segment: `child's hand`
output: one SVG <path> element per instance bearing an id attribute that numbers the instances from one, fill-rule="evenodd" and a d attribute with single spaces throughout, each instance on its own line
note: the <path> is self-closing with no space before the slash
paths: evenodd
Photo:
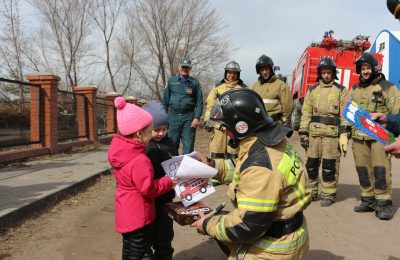
<path id="1" fill-rule="evenodd" d="M 174 186 L 179 182 L 179 178 L 173 177 L 170 178 L 172 182 L 173 187 Z"/>

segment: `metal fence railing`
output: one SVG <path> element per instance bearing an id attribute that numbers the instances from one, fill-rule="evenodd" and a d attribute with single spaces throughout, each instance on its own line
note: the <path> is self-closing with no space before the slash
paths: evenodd
<path id="1" fill-rule="evenodd" d="M 58 141 L 62 142 L 75 140 L 79 138 L 88 138 L 89 134 L 88 133 L 88 103 L 86 95 L 60 90 L 58 90 Z"/>
<path id="2" fill-rule="evenodd" d="M 115 133 L 116 129 L 116 116 L 114 116 L 113 126 L 108 126 L 109 122 L 107 119 L 107 111 L 114 110 L 113 107 L 113 101 L 105 98 L 98 97 L 96 98 L 97 112 L 97 119 L 98 135 L 106 135 Z"/>
<path id="3" fill-rule="evenodd" d="M 26 82 L 2 78 L 0 78 L 0 151 L 7 151 L 19 147 L 39 143 L 41 142 L 42 119 L 40 106 L 41 100 L 40 89 L 40 85 Z M 31 100 L 36 104 L 31 107 Z M 35 120 L 35 122 L 31 122 L 31 120 Z M 36 116 L 31 116 L 32 113 Z M 31 112 L 32 109 L 36 110 Z"/>

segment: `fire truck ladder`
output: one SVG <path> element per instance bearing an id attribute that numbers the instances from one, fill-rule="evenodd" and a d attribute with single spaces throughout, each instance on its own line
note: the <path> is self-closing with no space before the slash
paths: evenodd
<path id="1" fill-rule="evenodd" d="M 309 70 L 307 70 L 307 78 L 306 76 L 307 81 L 305 83 L 307 90 L 313 85 L 317 82 L 316 81 L 318 73 L 318 64 L 320 60 L 319 58 L 312 58 L 311 55 L 308 55 L 307 60 Z"/>

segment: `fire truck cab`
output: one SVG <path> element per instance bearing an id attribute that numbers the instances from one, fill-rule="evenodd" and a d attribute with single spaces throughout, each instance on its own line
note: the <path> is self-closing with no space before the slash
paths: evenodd
<path id="1" fill-rule="evenodd" d="M 337 82 L 345 87 L 349 88 L 358 81 L 359 76 L 356 72 L 355 62 L 365 51 L 371 47 L 371 43 L 369 41 L 369 36 L 358 35 L 350 41 L 346 40 L 338 40 L 333 37 L 333 30 L 325 33 L 321 43 L 311 43 L 305 50 L 301 56 L 293 72 L 292 78 L 291 89 L 293 95 L 295 108 L 292 117 L 292 126 L 295 130 L 299 129 L 301 114 L 301 107 L 305 96 L 309 88 L 313 85 L 317 83 L 317 67 L 319 62 L 322 57 L 329 57 L 333 59 L 337 66 L 337 74 L 338 78 Z M 377 57 L 380 67 L 382 66 L 382 54 L 372 54 Z"/>

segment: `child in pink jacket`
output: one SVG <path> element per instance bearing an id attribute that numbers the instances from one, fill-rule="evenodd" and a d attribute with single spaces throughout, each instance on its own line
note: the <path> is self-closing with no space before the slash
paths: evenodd
<path id="1" fill-rule="evenodd" d="M 123 239 L 123 246 L 122 259 L 143 259 L 146 255 L 151 255 L 150 242 L 147 237 L 149 233 L 150 225 L 155 219 L 155 198 L 167 192 L 172 189 L 174 180 L 166 176 L 157 180 L 153 180 L 154 171 L 151 162 L 145 154 L 146 146 L 152 137 L 152 116 L 147 112 L 135 105 L 127 103 L 123 97 L 117 97 L 114 103 L 117 110 L 117 122 L 120 135 L 115 134 L 110 146 L 108 157 L 109 162 L 114 169 L 114 173 L 117 183 L 117 187 L 115 195 L 115 223 L 117 232 L 122 233 Z"/>

